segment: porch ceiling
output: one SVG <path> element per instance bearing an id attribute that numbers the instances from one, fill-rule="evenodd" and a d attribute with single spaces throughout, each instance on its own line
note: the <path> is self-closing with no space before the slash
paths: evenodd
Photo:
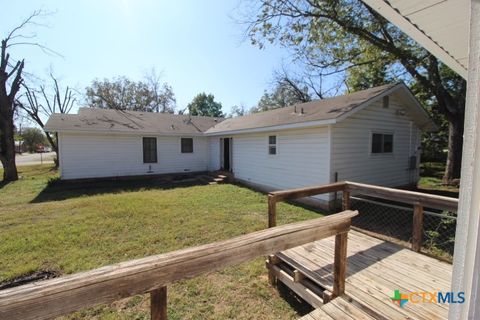
<path id="1" fill-rule="evenodd" d="M 362 0 L 368 5 L 378 12 L 391 22 L 396 25 L 404 32 L 456 72 L 464 78 L 467 76 L 468 60 L 469 18 L 469 0 L 425 0 L 421 1 L 415 0 Z"/>

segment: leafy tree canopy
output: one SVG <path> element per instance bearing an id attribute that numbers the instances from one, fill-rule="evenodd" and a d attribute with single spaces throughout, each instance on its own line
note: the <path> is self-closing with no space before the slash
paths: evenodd
<path id="1" fill-rule="evenodd" d="M 172 89 L 167 83 L 159 84 L 158 81 L 133 81 L 125 77 L 118 77 L 113 79 L 94 80 L 90 86 L 86 88 L 85 98 L 87 106 L 97 108 L 153 112 L 173 113 L 176 103 L 176 99 Z"/>
<path id="2" fill-rule="evenodd" d="M 214 101 L 214 95 L 212 94 L 200 93 L 193 98 L 192 102 L 187 105 L 188 110 L 190 115 L 204 116 L 215 117 L 223 117 L 224 115 L 222 111 L 222 103 Z"/>
<path id="3" fill-rule="evenodd" d="M 36 149 L 37 145 L 42 144 L 46 144 L 47 142 L 46 137 L 41 129 L 37 128 L 25 128 L 22 132 L 21 136 L 23 140 L 23 143 L 26 148 L 29 152 L 34 152 Z"/>
<path id="4" fill-rule="evenodd" d="M 244 115 L 248 114 L 248 111 L 244 105 L 237 105 L 233 106 L 229 115 L 227 116 L 231 118 L 232 117 L 244 116 Z"/>
<path id="5" fill-rule="evenodd" d="M 257 107 L 252 108 L 251 113 L 259 112 L 290 106 L 299 103 L 307 102 L 311 100 L 311 97 L 306 86 L 302 86 L 286 76 L 279 77 L 277 76 L 275 80 L 276 82 L 275 86 L 271 92 L 265 91 L 258 103 Z"/>

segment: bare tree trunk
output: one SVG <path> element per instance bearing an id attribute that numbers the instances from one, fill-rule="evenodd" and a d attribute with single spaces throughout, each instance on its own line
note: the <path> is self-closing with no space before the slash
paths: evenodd
<path id="1" fill-rule="evenodd" d="M 57 143 L 58 143 L 58 135 L 56 135 L 56 141 L 52 138 L 51 134 L 47 132 L 45 132 L 47 139 L 51 146 L 53 150 L 56 154 L 56 158 L 54 160 L 55 168 L 58 168 L 59 166 L 59 155 Z M 43 126 L 42 127 L 43 129 Z"/>
<path id="2" fill-rule="evenodd" d="M 13 118 L 7 119 L 0 114 L 0 126 L 2 130 L 0 134 L 0 159 L 2 163 L 3 167 L 3 181 L 13 181 L 18 180 L 18 175 L 16 166 L 15 161 L 15 148 L 13 124 Z"/>
<path id="3" fill-rule="evenodd" d="M 449 134 L 448 149 L 448 153 L 445 171 L 443 179 L 443 183 L 448 184 L 452 184 L 454 179 L 460 179 L 461 166 L 462 156 L 463 142 L 464 124 L 463 117 L 459 117 L 454 120 L 449 122 Z"/>

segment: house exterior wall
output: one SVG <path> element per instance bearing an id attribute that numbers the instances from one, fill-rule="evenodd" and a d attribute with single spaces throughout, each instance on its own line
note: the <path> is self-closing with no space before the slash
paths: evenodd
<path id="1" fill-rule="evenodd" d="M 383 108 L 382 100 L 375 102 L 344 120 L 332 126 L 332 177 L 337 173 L 338 181 L 346 180 L 392 187 L 408 185 L 417 182 L 419 177 L 418 165 L 420 156 L 419 148 L 420 144 L 420 131 L 407 112 L 405 115 L 397 114 L 397 110 L 403 109 L 401 102 L 393 96 L 390 96 L 389 108 Z M 393 133 L 393 154 L 371 154 L 371 136 L 373 132 L 384 133 Z M 416 169 L 410 170 L 410 156 L 417 156 Z"/>
<path id="2" fill-rule="evenodd" d="M 308 129 L 236 135 L 233 136 L 233 157 L 232 162 L 235 178 L 268 191 L 303 187 L 307 186 L 324 184 L 329 182 L 330 151 L 329 140 L 329 130 L 327 126 Z M 277 135 L 277 155 L 268 154 L 268 139 L 269 135 Z M 328 200 L 328 196 L 320 196 L 316 199 Z"/>
<path id="3" fill-rule="evenodd" d="M 181 153 L 181 136 L 157 136 L 157 163 L 143 163 L 143 144 L 141 135 L 99 134 L 75 133 L 59 133 L 61 170 L 61 179 L 76 179 L 106 177 L 114 177 L 140 175 L 204 171 L 208 171 L 208 137 L 192 137 L 194 153 Z M 155 137 L 150 134 L 145 137 Z"/>
<path id="4" fill-rule="evenodd" d="M 220 170 L 221 165 L 220 162 L 220 138 L 218 137 L 209 137 L 208 140 L 208 154 L 209 152 L 208 167 L 209 171 L 213 171 Z"/>

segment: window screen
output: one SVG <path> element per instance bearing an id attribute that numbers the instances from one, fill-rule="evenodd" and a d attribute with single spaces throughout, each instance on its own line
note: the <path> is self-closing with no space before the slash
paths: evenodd
<path id="1" fill-rule="evenodd" d="M 144 137 L 143 140 L 143 159 L 144 163 L 156 163 L 157 161 L 157 139 L 152 137 Z"/>
<path id="2" fill-rule="evenodd" d="M 269 141 L 268 149 L 268 153 L 271 155 L 275 155 L 277 152 L 276 140 L 276 136 L 269 136 L 268 142 Z"/>
<path id="3" fill-rule="evenodd" d="M 184 153 L 193 153 L 193 138 L 181 138 L 181 152 Z"/>
<path id="4" fill-rule="evenodd" d="M 393 151 L 393 134 L 386 134 L 374 133 L 373 132 L 371 141 L 372 141 L 371 149 L 371 153 L 376 153 L 374 154 L 383 153 L 392 153 Z"/>

